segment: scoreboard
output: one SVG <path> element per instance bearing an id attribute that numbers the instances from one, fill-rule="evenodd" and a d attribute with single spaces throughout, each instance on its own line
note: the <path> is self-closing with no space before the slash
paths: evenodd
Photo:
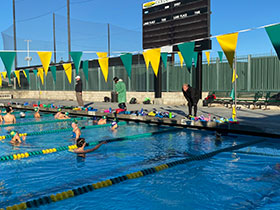
<path id="1" fill-rule="evenodd" d="M 174 51 L 178 51 L 176 44 L 196 40 L 195 47 L 196 51 L 211 49 L 211 40 L 206 38 L 210 36 L 210 0 L 157 0 L 149 2 L 143 4 L 142 12 L 143 24 L 143 49 L 156 48 L 166 46 L 173 46 Z"/>

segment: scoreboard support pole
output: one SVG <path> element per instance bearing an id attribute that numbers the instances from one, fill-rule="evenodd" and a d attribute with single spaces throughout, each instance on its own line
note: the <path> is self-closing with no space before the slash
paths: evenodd
<path id="1" fill-rule="evenodd" d="M 196 69 L 194 69 L 192 77 L 192 81 L 193 81 L 192 87 L 193 87 L 199 90 L 200 94 L 200 100 L 202 97 L 202 52 L 198 52 L 197 65 Z"/>
<path id="2" fill-rule="evenodd" d="M 162 61 L 160 61 L 160 63 L 158 71 L 158 75 L 156 77 L 154 74 L 154 86 L 155 94 L 155 98 L 162 98 Z"/>

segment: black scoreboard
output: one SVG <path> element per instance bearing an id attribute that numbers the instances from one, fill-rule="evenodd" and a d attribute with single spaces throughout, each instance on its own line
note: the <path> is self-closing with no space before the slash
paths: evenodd
<path id="1" fill-rule="evenodd" d="M 177 47 L 176 44 L 206 38 L 210 36 L 210 0 L 156 0 L 143 4 L 143 49 L 156 48 L 166 46 L 173 46 L 173 51 L 177 51 Z M 194 50 L 199 51 L 211 49 L 211 40 L 209 39 L 196 41 Z"/>

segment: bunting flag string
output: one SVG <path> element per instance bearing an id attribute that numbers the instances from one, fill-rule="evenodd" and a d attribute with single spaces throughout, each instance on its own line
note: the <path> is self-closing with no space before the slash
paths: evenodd
<path id="1" fill-rule="evenodd" d="M 65 73 L 70 84 L 71 84 L 72 80 L 72 64 L 70 63 L 65 63 L 67 64 L 63 64 L 63 67 L 65 71 Z"/>
<path id="2" fill-rule="evenodd" d="M 194 63 L 195 69 L 197 66 L 197 64 L 198 52 L 194 52 L 193 56 L 195 57 L 193 57 Z"/>
<path id="3" fill-rule="evenodd" d="M 159 48 L 154 48 L 156 49 L 152 49 L 145 51 L 147 52 L 147 56 L 149 61 L 150 62 L 155 75 L 156 76 L 158 75 L 159 65 L 160 65 L 161 53 L 161 49 Z"/>
<path id="4" fill-rule="evenodd" d="M 38 77 L 38 70 L 37 69 L 33 69 L 33 74 L 34 72 L 35 77 Z"/>
<path id="5" fill-rule="evenodd" d="M 19 70 L 15 70 L 14 72 L 17 79 L 17 80 L 19 87 L 21 87 L 20 78 L 20 71 Z"/>
<path id="6" fill-rule="evenodd" d="M 72 60 L 73 60 L 76 71 L 76 75 L 80 74 L 79 73 L 80 66 L 82 55 L 84 53 L 80 52 L 73 52 L 73 51 L 69 53 L 72 58 Z"/>
<path id="7" fill-rule="evenodd" d="M 37 77 L 40 77 L 42 85 L 44 85 L 44 69 L 42 68 L 38 68 L 38 72 Z"/>
<path id="8" fill-rule="evenodd" d="M 27 78 L 27 74 L 26 74 L 25 70 L 22 70 L 23 74 L 24 74 L 25 78 Z"/>
<path id="9" fill-rule="evenodd" d="M 233 68 L 233 62 L 235 54 L 238 38 L 238 33 L 231 33 L 233 34 L 228 34 L 222 35 L 217 37 L 217 40 L 226 56 L 228 61 L 231 68 Z"/>
<path id="10" fill-rule="evenodd" d="M 30 79 L 29 70 L 25 70 L 23 71 L 27 79 L 28 83 L 30 83 Z"/>
<path id="11" fill-rule="evenodd" d="M 4 79 L 6 79 L 7 73 L 8 72 L 2 72 L 2 75 Z"/>
<path id="12" fill-rule="evenodd" d="M 83 61 L 83 71 L 86 79 L 88 82 L 88 61 Z"/>
<path id="13" fill-rule="evenodd" d="M 127 53 L 120 56 L 120 57 L 125 68 L 127 72 L 129 78 L 131 78 L 132 62 L 132 55 L 131 53 Z"/>
<path id="14" fill-rule="evenodd" d="M 233 70 L 232 83 L 234 83 L 237 78 L 238 80 L 238 75 L 236 74 L 236 70 L 234 68 Z"/>
<path id="15" fill-rule="evenodd" d="M 178 52 L 178 54 L 180 62 L 181 68 L 183 67 L 184 60 L 181 52 Z"/>
<path id="16" fill-rule="evenodd" d="M 147 71 L 149 68 L 150 63 L 148 53 L 146 50 L 144 53 L 143 51 L 143 55 L 146 66 Z"/>
<path id="17" fill-rule="evenodd" d="M 221 63 L 223 59 L 223 52 L 222 51 L 218 51 L 218 55 L 220 60 Z"/>
<path id="18" fill-rule="evenodd" d="M 209 67 L 210 63 L 210 51 L 206 51 L 205 53 L 208 65 Z"/>
<path id="19" fill-rule="evenodd" d="M 41 61 L 43 68 L 45 72 L 46 77 L 47 76 L 48 70 L 50 63 L 52 55 L 52 52 L 42 52 L 38 51 L 37 53 Z"/>
<path id="20" fill-rule="evenodd" d="M 266 27 L 265 28 L 265 29 L 274 48 L 277 54 L 279 60 L 280 58 L 280 40 L 279 36 L 280 32 L 280 24 L 276 24 L 278 25 L 274 25 Z"/>
<path id="21" fill-rule="evenodd" d="M 107 57 L 107 53 L 105 52 L 98 52 L 97 55 L 99 57 L 98 60 L 100 67 L 106 83 L 107 83 L 109 68 L 109 58 Z"/>
<path id="22" fill-rule="evenodd" d="M 186 42 L 188 43 L 179 44 L 178 47 L 180 51 L 188 69 L 190 71 L 192 66 L 192 62 L 194 51 L 195 43 L 193 42 Z"/>
<path id="23" fill-rule="evenodd" d="M 56 84 L 56 66 L 51 66 L 50 68 L 53 78 L 53 79 Z"/>
<path id="24" fill-rule="evenodd" d="M 167 68 L 167 64 L 168 54 L 169 53 L 163 52 L 161 53 L 161 57 L 164 67 Z"/>
<path id="25" fill-rule="evenodd" d="M 11 81 L 10 75 L 12 70 L 12 69 L 16 54 L 16 52 L 0 52 L 0 56 L 7 72 L 8 77 L 9 81 L 10 83 Z"/>
<path id="26" fill-rule="evenodd" d="M 2 87 L 2 77 L 0 73 L 0 87 Z"/>

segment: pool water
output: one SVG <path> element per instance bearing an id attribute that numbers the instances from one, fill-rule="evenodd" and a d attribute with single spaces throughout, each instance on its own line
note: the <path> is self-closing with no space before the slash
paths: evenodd
<path id="1" fill-rule="evenodd" d="M 280 193 L 280 172 L 274 169 L 280 155 L 280 148 L 275 141 L 270 140 L 241 150 L 246 153 L 226 152 L 205 160 L 191 162 L 173 167 L 157 173 L 136 179 L 130 180 L 75 197 L 40 207 L 39 209 L 151 209 L 280 209 L 279 199 Z M 85 159 L 80 159 L 73 153 L 66 151 L 19 160 L 0 162 L 0 207 L 10 206 L 19 203 L 101 181 L 115 177 L 195 155 L 203 154 L 257 139 L 256 137 L 228 135 L 223 137 L 223 141 L 218 144 L 212 132 L 194 131 L 185 129 L 174 132 L 166 133 L 130 140 L 108 143 L 96 151 L 87 155 Z M 0 143 L 1 155 L 56 147 L 73 144 L 71 137 L 71 131 L 53 134 L 27 137 L 26 144 L 19 147 L 12 147 L 7 141 Z M 120 137 L 168 129 L 170 128 L 143 124 L 130 123 L 119 127 L 118 132 L 112 132 L 108 127 L 82 130 L 82 135 L 89 143 L 104 139 Z M 70 127 L 70 122 L 62 123 L 26 126 L 21 127 L 17 130 L 31 132 L 37 130 L 49 130 Z M 82 120 L 78 125 L 91 125 L 91 120 Z M 273 154 L 272 156 L 266 156 L 262 153 Z M 1 136 L 6 132 L 3 127 Z"/>

